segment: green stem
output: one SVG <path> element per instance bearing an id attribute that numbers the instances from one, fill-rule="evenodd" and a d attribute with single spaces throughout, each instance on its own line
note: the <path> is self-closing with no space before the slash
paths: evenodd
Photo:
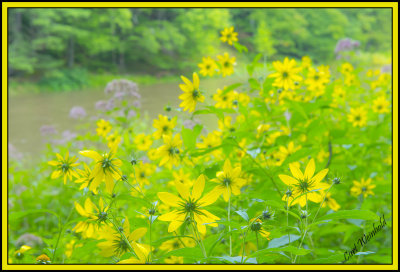
<path id="1" fill-rule="evenodd" d="M 116 222 L 114 222 L 108 218 L 107 220 L 113 225 L 117 232 L 118 232 L 128 245 L 131 251 L 131 252 L 135 252 L 126 236 L 125 235 L 122 231 L 120 231 L 119 227 L 114 223 Z"/>
<path id="2" fill-rule="evenodd" d="M 298 249 L 300 249 L 303 243 L 305 237 L 307 233 L 308 223 L 307 225 L 308 221 L 308 204 L 307 193 L 306 196 L 306 215 L 304 228 L 303 232 L 304 231 L 301 241 L 299 245 Z M 293 263 L 297 263 L 296 262 L 298 255 L 296 255 L 294 259 Z"/>
<path id="3" fill-rule="evenodd" d="M 289 206 L 289 198 L 287 195 L 287 207 L 286 205 L 287 210 L 286 208 L 287 214 L 287 219 L 288 235 L 288 241 L 289 241 L 288 245 L 290 245 L 291 241 L 290 238 L 289 223 L 289 212 L 288 214 Z M 292 252 L 290 253 L 291 257 L 291 261 L 293 259 Z"/>
<path id="4" fill-rule="evenodd" d="M 150 260 L 149 260 L 151 263 L 152 259 L 152 215 L 150 215 L 149 226 L 149 240 L 150 252 L 149 251 Z"/>
<path id="5" fill-rule="evenodd" d="M 231 227 L 230 223 L 231 224 L 230 216 L 231 206 L 231 194 L 229 186 L 228 187 L 229 194 L 228 207 L 228 215 L 229 231 L 229 251 L 230 255 L 228 256 L 232 256 L 232 240 Z"/>
<path id="6" fill-rule="evenodd" d="M 259 244 L 258 233 L 256 230 L 255 234 L 256 232 L 256 238 L 257 252 L 259 249 Z"/>
<path id="7" fill-rule="evenodd" d="M 191 225 L 192 227 L 193 233 L 199 246 L 202 251 L 202 253 L 205 259 L 206 257 L 207 259 L 207 255 L 205 250 L 204 245 L 195 225 L 194 226 L 194 222 L 193 219 Z"/>
<path id="8" fill-rule="evenodd" d="M 56 243 L 53 253 L 51 261 L 53 262 L 51 263 L 55 263 L 55 259 L 56 253 L 60 239 L 61 239 L 61 234 L 63 233 L 64 229 L 64 228 L 67 224 L 72 214 L 73 209 L 74 211 L 74 205 L 71 209 L 66 221 L 64 225 L 61 225 L 61 219 L 59 219 L 59 228 L 60 228 L 58 237 Z"/>

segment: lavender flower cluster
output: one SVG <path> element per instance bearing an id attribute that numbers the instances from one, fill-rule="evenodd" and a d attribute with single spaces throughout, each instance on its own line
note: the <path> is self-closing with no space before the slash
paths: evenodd
<path id="1" fill-rule="evenodd" d="M 339 40 L 336 45 L 335 50 L 336 59 L 339 59 L 343 57 L 342 53 L 345 52 L 352 51 L 359 47 L 360 46 L 360 42 L 359 41 L 348 38 L 344 38 Z"/>

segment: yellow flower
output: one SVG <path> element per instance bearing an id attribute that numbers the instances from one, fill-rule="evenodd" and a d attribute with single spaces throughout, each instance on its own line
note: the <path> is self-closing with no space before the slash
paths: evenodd
<path id="1" fill-rule="evenodd" d="M 268 77 L 274 77 L 275 79 L 273 85 L 277 87 L 282 88 L 285 90 L 291 89 L 295 89 L 295 82 L 300 82 L 303 78 L 297 74 L 301 71 L 301 67 L 296 67 L 296 61 L 293 59 L 290 60 L 286 57 L 283 62 L 283 63 L 279 61 L 275 61 L 274 60 L 273 65 L 276 71 L 275 73 L 269 75 Z"/>
<path id="2" fill-rule="evenodd" d="M 57 152 L 56 156 L 58 160 L 56 161 L 49 161 L 48 164 L 57 167 L 57 168 L 51 175 L 51 179 L 55 179 L 63 175 L 64 184 L 66 184 L 67 178 L 72 181 L 72 177 L 80 178 L 79 177 L 79 176 L 74 168 L 75 167 L 79 165 L 79 163 L 74 163 L 78 160 L 75 156 L 71 157 L 69 157 L 69 153 L 68 150 L 64 158 L 59 154 Z"/>
<path id="3" fill-rule="evenodd" d="M 99 136 L 107 137 L 105 136 L 110 132 L 112 128 L 110 122 L 103 120 L 105 119 L 101 119 L 96 123 L 97 125 L 96 131 Z"/>
<path id="4" fill-rule="evenodd" d="M 40 263 L 41 264 L 47 264 L 51 263 L 50 259 L 46 254 L 42 254 L 36 258 L 36 262 Z"/>
<path id="5" fill-rule="evenodd" d="M 182 237 L 180 238 L 176 238 L 170 239 L 165 242 L 162 243 L 159 248 L 160 250 L 169 251 L 175 250 L 181 248 L 191 247 L 195 247 L 196 244 L 194 239 L 187 237 Z"/>
<path id="6" fill-rule="evenodd" d="M 241 177 L 241 169 L 240 165 L 232 169 L 231 163 L 229 159 L 224 162 L 223 170 L 216 173 L 216 178 L 210 180 L 219 184 L 216 188 L 220 190 L 223 195 L 223 200 L 228 201 L 231 195 L 231 193 L 235 195 L 239 195 L 241 187 L 246 183 L 246 180 Z"/>
<path id="7" fill-rule="evenodd" d="M 326 190 L 330 185 L 321 182 L 328 173 L 329 169 L 323 169 L 314 176 L 315 170 L 315 163 L 313 158 L 307 164 L 304 175 L 297 165 L 293 163 L 289 164 L 289 167 L 293 177 L 286 175 L 279 175 L 279 178 L 287 185 L 293 188 L 291 197 L 294 198 L 299 197 L 292 202 L 288 203 L 292 205 L 299 203 L 302 207 L 306 205 L 306 201 L 310 200 L 317 203 L 321 202 L 323 199 L 321 195 L 317 191 L 311 192 L 310 191 L 319 189 Z M 287 195 L 285 194 L 281 200 L 287 201 Z"/>
<path id="8" fill-rule="evenodd" d="M 184 93 L 179 96 L 179 97 L 182 101 L 180 105 L 178 106 L 183 107 L 184 112 L 185 111 L 193 112 L 195 109 L 197 102 L 204 102 L 205 97 L 202 95 L 199 89 L 199 78 L 197 74 L 198 73 L 193 73 L 193 84 L 190 80 L 183 76 L 181 76 L 181 79 L 186 83 L 184 84 L 180 84 L 179 86 Z"/>
<path id="9" fill-rule="evenodd" d="M 353 127 L 362 127 L 366 125 L 367 121 L 367 112 L 363 107 L 359 107 L 357 108 L 352 108 L 351 107 L 350 112 L 348 115 L 348 122 L 352 123 Z"/>
<path id="10" fill-rule="evenodd" d="M 153 120 L 153 127 L 157 129 L 157 131 L 153 133 L 153 137 L 156 139 L 160 139 L 163 135 L 172 135 L 173 129 L 176 125 L 177 118 L 175 117 L 171 119 L 170 119 L 166 116 L 164 116 L 160 114 L 158 120 L 156 119 Z"/>
<path id="11" fill-rule="evenodd" d="M 141 186 L 145 185 L 143 184 L 149 185 L 150 183 L 148 179 L 155 171 L 156 170 L 156 166 L 152 164 L 148 163 L 143 163 L 141 160 L 137 165 L 137 171 L 135 171 L 135 175 L 132 173 L 130 176 L 130 177 L 135 178 L 135 176 Z"/>
<path id="12" fill-rule="evenodd" d="M 139 259 L 146 258 L 148 250 L 147 250 L 145 245 L 142 245 L 136 242 L 138 240 L 146 234 L 148 228 L 139 228 L 130 233 L 130 224 L 128 218 L 126 217 L 123 223 L 122 230 L 121 228 L 119 232 L 107 224 L 100 233 L 100 238 L 107 240 L 99 243 L 97 245 L 101 250 L 100 254 L 105 257 L 117 256 L 121 256 L 125 253 L 130 251 L 132 247 L 136 255 Z"/>
<path id="13" fill-rule="evenodd" d="M 217 93 L 213 95 L 212 99 L 216 101 L 215 107 L 224 109 L 225 108 L 232 108 L 233 104 L 233 101 L 235 98 L 233 91 L 230 91 L 224 94 L 226 87 L 224 87 L 224 91 L 220 89 L 217 89 Z"/>
<path id="14" fill-rule="evenodd" d="M 146 135 L 143 133 L 138 135 L 137 135 L 134 140 L 134 144 L 135 144 L 137 149 L 143 151 L 147 151 L 151 146 L 153 142 L 152 143 L 151 137 L 150 135 Z"/>
<path id="15" fill-rule="evenodd" d="M 160 192 L 157 194 L 161 201 L 170 206 L 176 208 L 176 209 L 157 218 L 162 221 L 170 221 L 168 232 L 173 232 L 176 230 L 188 219 L 192 222 L 197 224 L 197 228 L 201 234 L 206 234 L 206 224 L 211 227 L 216 227 L 219 225 L 214 222 L 220 219 L 203 208 L 215 202 L 221 193 L 220 190 L 215 188 L 208 193 L 203 197 L 201 197 L 205 186 L 205 179 L 204 175 L 200 175 L 193 186 L 191 194 L 189 192 L 188 188 L 184 186 L 180 183 L 175 181 L 175 185 L 181 198 L 179 197 L 167 192 Z"/>
<path id="16" fill-rule="evenodd" d="M 170 256 L 166 258 L 165 258 L 164 262 L 167 264 L 183 264 L 183 257 L 181 256 Z"/>
<path id="17" fill-rule="evenodd" d="M 158 156 L 157 158 L 157 149 L 155 148 L 151 148 L 153 149 L 149 149 L 149 151 L 147 153 L 148 158 L 152 161 L 153 161 L 157 160 Z"/>
<path id="18" fill-rule="evenodd" d="M 250 220 L 251 225 L 250 226 L 250 230 L 257 233 L 262 234 L 260 235 L 268 240 L 270 240 L 269 236 L 270 234 L 270 232 L 265 231 L 262 226 L 262 221 L 259 219 L 254 218 Z"/>
<path id="19" fill-rule="evenodd" d="M 282 153 L 282 154 L 285 159 L 292 154 L 301 149 L 301 145 L 300 145 L 296 147 L 295 148 L 294 143 L 293 141 L 289 142 L 289 143 L 287 148 L 283 146 L 280 146 L 279 149 L 280 153 Z"/>
<path id="20" fill-rule="evenodd" d="M 332 106 L 337 107 L 339 102 L 340 103 L 343 104 L 345 101 L 346 94 L 344 90 L 341 86 L 335 86 L 334 91 L 332 94 L 333 102 L 332 101 Z"/>
<path id="21" fill-rule="evenodd" d="M 379 113 L 389 113 L 390 111 L 390 102 L 386 100 L 384 96 L 381 96 L 379 97 L 373 101 L 373 105 L 372 108 L 374 112 Z"/>
<path id="22" fill-rule="evenodd" d="M 77 170 L 80 176 L 76 181 L 75 179 L 75 183 L 82 183 L 81 187 L 78 189 L 81 190 L 90 186 L 91 182 L 93 181 L 93 177 L 91 177 L 91 171 L 89 167 L 84 163 L 84 170 L 78 169 Z M 97 188 L 92 188 L 93 189 L 92 193 L 97 194 Z"/>
<path id="23" fill-rule="evenodd" d="M 193 186 L 193 182 L 190 177 L 190 173 L 185 173 L 183 169 L 182 168 L 178 170 L 180 171 L 173 171 L 173 178 L 175 179 L 169 182 L 168 183 L 169 186 L 173 186 L 175 185 L 175 181 L 180 183 L 188 188 L 192 187 Z"/>
<path id="24" fill-rule="evenodd" d="M 260 138 L 262 136 L 260 135 L 265 135 L 265 132 L 269 130 L 271 126 L 268 124 L 260 124 L 257 128 L 257 133 L 256 138 Z"/>
<path id="25" fill-rule="evenodd" d="M 244 138 L 239 142 L 239 146 L 242 148 L 237 150 L 236 154 L 238 158 L 238 159 L 242 159 L 246 154 L 247 153 L 246 144 L 246 138 Z"/>
<path id="26" fill-rule="evenodd" d="M 107 144 L 110 149 L 117 148 L 119 144 L 121 141 L 121 136 L 120 136 L 116 133 L 109 135 L 107 138 L 108 143 Z"/>
<path id="27" fill-rule="evenodd" d="M 353 181 L 353 186 L 351 189 L 351 194 L 354 196 L 358 196 L 362 194 L 365 199 L 368 195 L 374 195 L 374 193 L 372 190 L 377 186 L 370 183 L 372 182 L 371 178 L 370 178 L 366 180 L 365 181 L 363 177 L 360 181 L 361 182 L 355 181 Z"/>
<path id="28" fill-rule="evenodd" d="M 164 145 L 158 148 L 157 151 L 157 157 L 162 159 L 161 160 L 158 166 L 162 166 L 165 165 L 170 169 L 171 169 L 173 165 L 178 166 L 180 162 L 180 157 L 182 142 L 181 138 L 179 133 L 172 138 L 172 136 L 163 136 Z"/>
<path id="29" fill-rule="evenodd" d="M 340 72 L 344 75 L 348 75 L 350 73 L 354 71 L 354 69 L 352 65 L 353 64 L 348 63 L 348 62 L 344 63 L 343 63 L 341 67 Z"/>
<path id="30" fill-rule="evenodd" d="M 15 256 L 17 259 L 21 259 L 22 258 L 24 253 L 29 250 L 31 249 L 31 247 L 27 245 L 23 245 L 15 252 Z"/>
<path id="31" fill-rule="evenodd" d="M 346 74 L 345 77 L 344 84 L 347 86 L 351 86 L 355 85 L 356 81 L 356 76 L 353 74 Z"/>
<path id="32" fill-rule="evenodd" d="M 308 56 L 303 56 L 301 62 L 301 64 L 302 68 L 307 69 L 310 67 L 311 67 L 312 63 L 312 61 L 310 57 Z"/>
<path id="33" fill-rule="evenodd" d="M 218 120 L 218 128 L 223 131 L 228 132 L 234 132 L 235 130 L 235 128 L 232 123 L 232 116 L 228 116 L 230 115 L 226 116 L 225 116 L 223 120 Z"/>
<path id="34" fill-rule="evenodd" d="M 225 28 L 222 32 L 221 30 L 221 35 L 220 39 L 222 42 L 226 42 L 230 45 L 234 44 L 232 43 L 238 41 L 237 37 L 238 33 L 234 32 L 234 28 L 233 26 L 229 28 Z"/>
<path id="35" fill-rule="evenodd" d="M 330 153 L 321 149 L 318 154 L 317 156 L 317 160 L 320 162 L 322 162 L 326 159 L 324 158 L 328 158 Z"/>
<path id="36" fill-rule="evenodd" d="M 80 215 L 87 218 L 87 220 L 78 222 L 76 226 L 72 230 L 78 233 L 82 231 L 82 236 L 85 238 L 90 238 L 96 236 L 100 228 L 101 224 L 104 224 L 107 219 L 108 206 L 104 206 L 103 198 L 100 198 L 99 203 L 99 207 L 92 203 L 89 197 L 85 201 L 83 208 L 78 202 L 74 202 L 75 208 Z"/>
<path id="37" fill-rule="evenodd" d="M 335 211 L 339 210 L 341 206 L 336 202 L 336 200 L 331 197 L 331 193 L 329 192 L 328 192 L 325 197 L 325 201 L 322 205 L 322 207 L 325 207 L 327 205 L 334 211 Z"/>
<path id="38" fill-rule="evenodd" d="M 231 59 L 229 55 L 226 51 L 223 55 L 219 55 L 217 56 L 218 60 L 219 65 L 220 63 L 221 70 L 223 77 L 228 76 L 234 73 L 234 69 L 233 66 L 234 66 L 236 62 L 236 58 L 235 57 L 231 57 Z"/>
<path id="39" fill-rule="evenodd" d="M 105 153 L 101 155 L 95 151 L 88 150 L 80 151 L 79 153 L 84 156 L 88 157 L 95 160 L 95 166 L 91 174 L 91 178 L 93 178 L 93 180 L 89 187 L 89 190 L 94 191 L 96 190 L 102 181 L 105 181 L 106 187 L 107 192 L 111 194 L 113 190 L 114 186 L 114 179 L 119 179 L 123 176 L 118 167 L 122 166 L 122 161 L 116 158 L 115 157 L 116 149 L 111 149 L 109 153 Z"/>
<path id="40" fill-rule="evenodd" d="M 330 79 L 329 67 L 327 68 L 319 66 L 318 69 L 312 68 L 310 68 L 308 74 L 307 73 L 307 78 L 304 83 L 307 85 L 308 89 L 309 90 L 314 92 L 319 91 L 324 91 L 325 89 L 325 85 L 330 81 L 329 77 Z"/>
<path id="41" fill-rule="evenodd" d="M 250 96 L 244 93 L 239 93 L 235 91 L 231 91 L 233 92 L 233 96 L 234 98 L 232 102 L 233 104 L 233 108 L 237 108 L 238 106 L 238 104 L 240 104 L 245 107 L 247 106 L 250 101 Z"/>
<path id="42" fill-rule="evenodd" d="M 198 64 L 198 66 L 201 70 L 200 69 L 200 74 L 203 76 L 213 76 L 218 68 L 217 64 L 216 64 L 215 60 L 210 57 L 203 57 L 202 59 L 202 63 Z"/>
<path id="43" fill-rule="evenodd" d="M 72 240 L 68 243 L 67 243 L 65 247 L 66 247 L 65 254 L 68 258 L 70 258 L 72 254 L 74 249 L 80 247 L 84 246 L 82 245 L 84 244 L 75 244 L 76 242 L 76 240 Z"/>

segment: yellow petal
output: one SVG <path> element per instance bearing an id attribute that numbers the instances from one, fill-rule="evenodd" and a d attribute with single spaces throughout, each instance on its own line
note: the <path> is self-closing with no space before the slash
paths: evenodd
<path id="1" fill-rule="evenodd" d="M 315 162 L 313 158 L 312 158 L 307 165 L 306 170 L 305 168 L 304 178 L 309 179 L 311 179 L 313 177 L 315 170 Z"/>
<path id="2" fill-rule="evenodd" d="M 192 193 L 192 197 L 196 200 L 200 198 L 203 192 L 205 184 L 205 178 L 203 174 L 201 174 L 196 181 L 193 186 Z"/>
<path id="3" fill-rule="evenodd" d="M 294 179 L 294 178 L 287 175 L 279 175 L 279 178 L 282 179 L 280 180 L 286 184 L 286 185 L 291 186 L 298 183 L 298 180 Z"/>
<path id="4" fill-rule="evenodd" d="M 181 183 L 175 180 L 174 181 L 175 185 L 181 197 L 186 200 L 190 197 L 188 188 Z"/>
<path id="5" fill-rule="evenodd" d="M 97 161 L 100 160 L 102 160 L 103 157 L 98 153 L 96 151 L 86 150 L 82 150 L 84 151 L 80 151 L 79 154 L 80 154 L 87 157 L 91 158 Z"/>
<path id="6" fill-rule="evenodd" d="M 203 207 L 207 206 L 213 203 L 217 200 L 224 190 L 224 189 L 219 186 L 217 186 L 213 189 L 202 198 L 198 201 L 202 208 Z"/>
<path id="7" fill-rule="evenodd" d="M 300 169 L 295 165 L 297 164 L 291 163 L 289 165 L 290 170 L 292 174 L 296 179 L 301 180 L 303 179 L 303 174 Z"/>
<path id="8" fill-rule="evenodd" d="M 316 182 L 314 183 L 319 183 L 327 174 L 329 170 L 330 169 L 324 169 L 322 170 L 312 178 L 312 181 Z"/>
<path id="9" fill-rule="evenodd" d="M 160 199 L 162 201 L 166 204 L 173 207 L 179 207 L 179 203 L 183 202 L 182 201 L 181 197 L 180 199 L 179 197 L 167 192 L 159 192 L 157 195 Z"/>
<path id="10" fill-rule="evenodd" d="M 139 228 L 135 230 L 129 235 L 129 240 L 137 241 L 139 239 L 145 235 L 147 231 L 147 228 Z"/>

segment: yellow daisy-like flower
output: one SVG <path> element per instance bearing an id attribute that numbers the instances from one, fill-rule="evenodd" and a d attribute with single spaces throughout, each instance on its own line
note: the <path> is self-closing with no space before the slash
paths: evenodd
<path id="1" fill-rule="evenodd" d="M 197 224 L 197 228 L 201 234 L 206 234 L 206 225 L 212 227 L 217 227 L 218 223 L 213 223 L 221 218 L 212 214 L 203 208 L 210 205 L 216 201 L 221 193 L 221 191 L 215 188 L 208 193 L 203 197 L 202 196 L 205 184 L 205 179 L 204 175 L 200 175 L 193 186 L 191 194 L 189 192 L 188 188 L 180 183 L 175 181 L 175 185 L 181 198 L 168 192 L 160 192 L 157 194 L 161 201 L 170 206 L 176 208 L 176 209 L 157 218 L 162 221 L 170 221 L 168 232 L 173 232 L 176 230 L 188 219 L 195 224 Z"/>
<path id="2" fill-rule="evenodd" d="M 80 164 L 78 163 L 74 163 L 78 160 L 75 156 L 71 157 L 69 157 L 69 152 L 68 150 L 64 158 L 59 154 L 57 152 L 56 156 L 58 160 L 56 161 L 49 161 L 48 164 L 54 166 L 58 167 L 57 168 L 56 170 L 52 172 L 51 177 L 53 179 L 55 179 L 63 175 L 64 184 L 66 184 L 67 178 L 72 181 L 72 177 L 79 178 L 79 176 L 74 168 Z"/>
<path id="3" fill-rule="evenodd" d="M 356 81 L 356 76 L 353 74 L 346 74 L 345 77 L 344 83 L 345 85 L 350 87 L 351 86 L 355 85 Z"/>
<path id="4" fill-rule="evenodd" d="M 390 102 L 386 100 L 384 96 L 381 96 L 379 97 L 373 101 L 373 104 L 372 108 L 375 113 L 389 113 L 390 111 Z"/>
<path id="5" fill-rule="evenodd" d="M 163 135 L 172 135 L 173 129 L 176 125 L 177 119 L 177 117 L 170 119 L 166 116 L 164 116 L 160 114 L 158 120 L 156 119 L 153 120 L 153 127 L 157 129 L 157 131 L 153 133 L 153 137 L 156 139 L 160 139 Z"/>
<path id="6" fill-rule="evenodd" d="M 195 240 L 191 238 L 187 237 L 180 237 L 182 238 L 178 238 L 170 239 L 162 243 L 159 248 L 160 250 L 169 251 L 175 250 L 181 248 L 191 247 L 195 247 L 196 245 Z"/>
<path id="7" fill-rule="evenodd" d="M 341 206 L 336 202 L 337 201 L 330 196 L 333 195 L 329 192 L 328 192 L 325 197 L 325 201 L 322 205 L 322 207 L 326 207 L 327 204 L 329 207 L 330 208 L 334 211 L 338 211 L 339 210 Z"/>
<path id="8" fill-rule="evenodd" d="M 352 123 L 353 127 L 362 127 L 366 125 L 367 123 L 367 112 L 363 107 L 360 107 L 356 108 L 352 108 L 351 107 L 350 112 L 347 117 L 348 117 L 348 122 Z"/>
<path id="9" fill-rule="evenodd" d="M 250 230 L 254 232 L 259 233 L 260 235 L 268 240 L 270 240 L 269 235 L 270 237 L 270 232 L 267 232 L 267 231 L 263 229 L 262 223 L 263 222 L 259 219 L 254 218 L 250 220 Z"/>
<path id="10" fill-rule="evenodd" d="M 372 182 L 371 178 L 370 178 L 366 180 L 365 181 L 363 177 L 360 181 L 361 182 L 355 181 L 353 181 L 353 186 L 351 189 L 351 194 L 354 196 L 358 196 L 362 194 L 365 199 L 368 195 L 374 195 L 374 192 L 371 190 L 373 189 L 377 186 L 370 183 Z"/>
<path id="11" fill-rule="evenodd" d="M 319 162 L 323 162 L 326 158 L 328 158 L 330 153 L 321 149 L 317 155 L 317 159 Z"/>
<path id="12" fill-rule="evenodd" d="M 31 249 L 31 247 L 27 245 L 22 245 L 16 252 L 15 250 L 15 254 L 14 254 L 17 259 L 21 259 L 23 258 L 23 254 L 27 251 Z"/>
<path id="13" fill-rule="evenodd" d="M 218 127 L 221 131 L 226 132 L 234 132 L 236 130 L 234 126 L 233 125 L 232 120 L 232 116 L 228 116 L 230 115 L 226 116 L 225 116 L 223 120 L 218 120 Z"/>
<path id="14" fill-rule="evenodd" d="M 236 62 L 236 58 L 235 57 L 231 57 L 231 59 L 229 55 L 226 51 L 223 55 L 219 55 L 217 56 L 218 62 L 220 65 L 221 70 L 223 77 L 228 76 L 234 73 L 234 68 L 233 68 Z"/>
<path id="15" fill-rule="evenodd" d="M 162 159 L 161 160 L 158 166 L 162 166 L 165 165 L 170 169 L 171 169 L 173 165 L 178 166 L 180 163 L 180 157 L 182 142 L 181 138 L 179 133 L 172 138 L 172 136 L 163 136 L 164 145 L 163 145 L 157 149 L 157 157 Z"/>
<path id="16" fill-rule="evenodd" d="M 282 146 L 279 147 L 279 150 L 281 154 L 282 154 L 284 158 L 286 158 L 297 151 L 301 149 L 301 145 L 300 145 L 296 147 L 295 146 L 293 141 L 291 141 L 290 143 L 289 141 L 288 147 Z"/>
<path id="17" fill-rule="evenodd" d="M 90 238 L 96 236 L 102 224 L 104 224 L 107 219 L 107 212 L 109 207 L 104 205 L 104 202 L 102 198 L 100 198 L 98 208 L 88 197 L 85 201 L 83 208 L 78 202 L 74 202 L 75 208 L 80 215 L 87 218 L 87 220 L 78 222 L 76 226 L 72 230 L 78 233 L 82 231 L 82 236 L 85 238 Z"/>
<path id="18" fill-rule="evenodd" d="M 300 82 L 303 78 L 297 74 L 301 71 L 301 67 L 296 67 L 296 62 L 294 59 L 288 60 L 290 59 L 286 57 L 283 62 L 283 63 L 279 61 L 274 61 L 273 63 L 274 69 L 275 67 L 276 72 L 269 75 L 268 77 L 274 77 L 275 79 L 273 85 L 277 87 L 282 88 L 285 90 L 291 89 L 295 89 L 295 82 Z"/>
<path id="19" fill-rule="evenodd" d="M 149 185 L 150 183 L 148 179 L 155 171 L 156 170 L 156 166 L 152 164 L 148 163 L 143 163 L 141 160 L 137 165 L 137 169 L 134 176 L 133 172 L 130 176 L 130 177 L 135 178 L 135 175 L 141 187 L 142 186 L 145 185 L 143 184 Z"/>
<path id="20" fill-rule="evenodd" d="M 109 135 L 107 138 L 108 143 L 107 144 L 110 149 L 112 149 L 117 148 L 119 144 L 121 141 L 121 136 L 116 133 Z"/>
<path id="21" fill-rule="evenodd" d="M 134 140 L 134 144 L 135 144 L 137 149 L 143 151 L 147 151 L 151 146 L 153 142 L 151 139 L 151 135 L 146 135 L 143 133 L 138 135 L 137 135 Z"/>
<path id="22" fill-rule="evenodd" d="M 301 67 L 305 69 L 307 69 L 311 67 L 312 63 L 312 61 L 310 57 L 308 56 L 303 56 L 301 60 Z"/>
<path id="23" fill-rule="evenodd" d="M 269 130 L 271 126 L 268 124 L 260 124 L 257 128 L 257 133 L 256 138 L 260 138 L 263 134 Z"/>
<path id="24" fill-rule="evenodd" d="M 340 71 L 343 75 L 347 75 L 352 72 L 354 71 L 354 69 L 353 65 L 347 62 L 345 63 L 343 63 L 341 67 Z"/>
<path id="25" fill-rule="evenodd" d="M 314 202 L 319 203 L 323 200 L 321 194 L 316 191 L 310 193 L 310 191 L 319 189 L 326 190 L 330 185 L 321 182 L 328 173 L 329 169 L 324 169 L 314 175 L 315 171 L 315 162 L 312 158 L 307 165 L 304 174 L 302 172 L 296 164 L 292 163 L 288 164 L 293 177 L 286 175 L 279 175 L 279 178 L 289 187 L 293 188 L 291 197 L 296 199 L 288 204 L 293 205 L 299 203 L 302 207 L 306 205 L 307 200 L 310 200 Z M 287 195 L 285 194 L 281 200 L 287 201 Z"/>
<path id="26" fill-rule="evenodd" d="M 95 166 L 91 174 L 91 178 L 94 178 L 89 187 L 89 190 L 96 191 L 101 182 L 105 180 L 107 192 L 111 194 L 113 190 L 114 186 L 114 179 L 118 180 L 122 177 L 122 173 L 119 169 L 122 165 L 122 161 L 116 158 L 115 159 L 116 148 L 111 149 L 109 153 L 105 153 L 101 155 L 95 151 L 85 150 L 78 152 L 82 155 L 90 158 L 95 160 Z"/>
<path id="27" fill-rule="evenodd" d="M 329 66 L 327 70 L 322 67 L 318 67 L 318 69 L 312 68 L 310 68 L 308 74 L 307 73 L 307 78 L 304 83 L 307 85 L 308 90 L 313 91 L 317 91 L 324 90 L 327 83 L 329 83 L 330 79 Z"/>
<path id="28" fill-rule="evenodd" d="M 36 258 L 36 262 L 40 263 L 41 264 L 50 264 L 51 262 L 50 258 L 45 254 L 42 254 Z"/>
<path id="29" fill-rule="evenodd" d="M 235 98 L 233 91 L 230 91 L 226 93 L 225 94 L 223 90 L 220 89 L 217 89 L 217 93 L 212 96 L 213 100 L 216 101 L 215 107 L 224 109 L 227 108 L 232 108 L 233 106 L 233 101 Z M 226 89 L 226 87 L 224 87 L 224 91 Z"/>
<path id="30" fill-rule="evenodd" d="M 75 249 L 79 247 L 81 247 L 84 245 L 80 243 L 78 244 L 76 244 L 76 240 L 71 240 L 70 242 L 66 244 L 65 255 L 69 258 L 70 258 L 74 250 Z"/>
<path id="31" fill-rule="evenodd" d="M 122 229 L 120 229 L 120 232 L 116 230 L 112 227 L 108 225 L 104 226 L 103 230 L 99 234 L 101 239 L 105 239 L 106 241 L 98 243 L 97 245 L 101 250 L 100 254 L 105 257 L 117 256 L 121 256 L 132 248 L 137 256 L 141 259 L 145 259 L 148 251 L 145 245 L 142 245 L 136 242 L 138 240 L 146 234 L 148 228 L 139 228 L 130 233 L 130 224 L 127 216 L 124 221 Z"/>
<path id="32" fill-rule="evenodd" d="M 175 171 L 172 173 L 174 178 L 172 181 L 168 182 L 168 186 L 175 186 L 175 181 L 180 183 L 187 187 L 187 188 L 191 188 L 193 186 L 193 182 L 190 177 L 191 176 L 190 173 L 186 173 L 182 168 L 178 170 L 180 171 Z"/>
<path id="33" fill-rule="evenodd" d="M 233 168 L 229 159 L 224 162 L 223 170 L 216 173 L 216 178 L 210 180 L 219 184 L 216 188 L 220 190 L 223 196 L 223 199 L 227 202 L 231 195 L 231 193 L 235 195 L 239 195 L 241 187 L 246 184 L 246 180 L 241 177 L 241 168 L 240 164 L 234 168 Z"/>
<path id="34" fill-rule="evenodd" d="M 180 105 L 183 109 L 185 111 L 193 112 L 195 109 L 197 102 L 204 102 L 205 97 L 202 95 L 199 89 L 199 78 L 197 74 L 198 73 L 193 73 L 193 84 L 190 80 L 183 76 L 181 76 L 181 79 L 186 83 L 184 84 L 180 84 L 179 86 L 184 93 L 179 96 L 179 97 L 182 101 Z"/>
<path id="35" fill-rule="evenodd" d="M 91 177 L 91 171 L 89 167 L 84 163 L 84 170 L 78 169 L 77 170 L 80 176 L 76 181 L 75 179 L 75 183 L 82 183 L 81 187 L 78 189 L 81 190 L 85 188 L 88 188 L 93 180 L 93 177 Z M 91 191 L 95 194 L 97 194 L 97 188 L 92 188 L 95 190 Z"/>
<path id="36" fill-rule="evenodd" d="M 200 74 L 203 76 L 213 76 L 218 68 L 217 64 L 216 64 L 215 60 L 210 57 L 203 57 L 202 59 L 202 63 L 199 63 L 198 66 L 200 69 Z"/>
<path id="37" fill-rule="evenodd" d="M 222 32 L 221 30 L 221 35 L 220 40 L 225 43 L 226 42 L 230 45 L 234 44 L 232 43 L 238 41 L 237 35 L 239 34 L 236 32 L 234 32 L 234 27 L 232 26 L 233 27 L 225 28 Z"/>
<path id="38" fill-rule="evenodd" d="M 155 148 L 151 148 L 147 153 L 147 158 L 148 156 L 149 160 L 154 161 L 158 159 L 157 154 L 157 149 Z"/>
<path id="39" fill-rule="evenodd" d="M 105 121 L 104 119 L 101 119 L 96 123 L 97 125 L 96 131 L 99 136 L 107 137 L 105 136 L 111 131 L 112 127 L 109 121 Z"/>

